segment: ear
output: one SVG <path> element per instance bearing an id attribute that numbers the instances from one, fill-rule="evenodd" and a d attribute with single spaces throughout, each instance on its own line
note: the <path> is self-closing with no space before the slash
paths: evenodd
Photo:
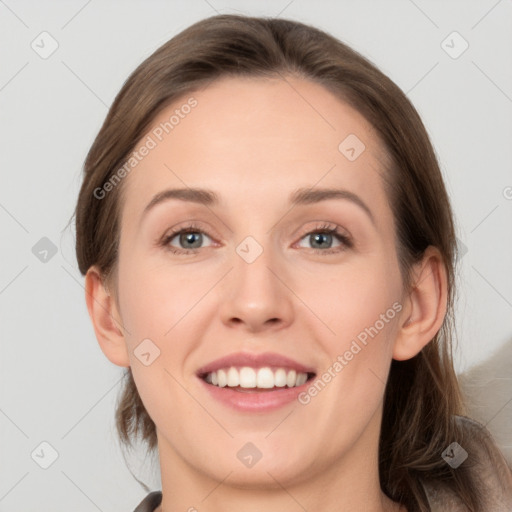
<path id="1" fill-rule="evenodd" d="M 125 338 L 122 332 L 123 328 L 117 307 L 114 297 L 110 295 L 105 286 L 100 272 L 95 265 L 89 268 L 85 277 L 85 297 L 88 311 L 94 328 L 95 334 L 102 351 L 111 362 L 119 366 L 125 367 L 129 367 L 130 365 Z"/>
<path id="2" fill-rule="evenodd" d="M 440 251 L 433 246 L 429 246 L 420 262 L 415 265 L 413 274 L 414 280 L 412 287 L 405 301 L 405 305 L 401 319 L 401 323 L 393 349 L 393 360 L 407 360 L 418 354 L 424 346 L 430 342 L 439 330 L 444 320 L 447 306 L 447 272 Z"/>

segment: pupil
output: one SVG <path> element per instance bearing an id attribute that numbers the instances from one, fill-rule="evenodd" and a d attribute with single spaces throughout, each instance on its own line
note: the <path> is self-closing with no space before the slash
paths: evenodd
<path id="1" fill-rule="evenodd" d="M 325 237 L 331 237 L 332 235 L 324 233 L 318 233 L 312 236 L 314 236 L 315 243 L 320 239 L 321 242 L 322 238 L 325 242 Z"/>
<path id="2" fill-rule="evenodd" d="M 181 236 L 184 236 L 185 244 L 183 245 L 190 245 L 189 243 L 190 241 L 193 245 L 194 239 L 194 238 L 198 238 L 196 239 L 200 240 L 200 235 L 195 233 L 185 233 L 185 234 Z M 199 246 L 200 248 L 200 243 Z M 197 247 L 192 247 L 195 248 Z"/>

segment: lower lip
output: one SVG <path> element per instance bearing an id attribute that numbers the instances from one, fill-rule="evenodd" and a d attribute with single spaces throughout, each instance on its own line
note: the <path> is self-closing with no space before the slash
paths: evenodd
<path id="1" fill-rule="evenodd" d="M 303 385 L 291 388 L 285 387 L 281 388 L 277 388 L 271 391 L 263 391 L 247 392 L 237 391 L 228 387 L 220 387 L 210 384 L 198 377 L 200 381 L 213 398 L 228 406 L 240 411 L 244 411 L 265 412 L 274 410 L 284 406 L 296 400 L 298 395 L 310 385 L 310 380 Z"/>

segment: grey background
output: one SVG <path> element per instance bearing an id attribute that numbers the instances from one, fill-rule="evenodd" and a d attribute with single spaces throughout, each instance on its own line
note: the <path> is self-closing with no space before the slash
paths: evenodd
<path id="1" fill-rule="evenodd" d="M 330 32 L 372 60 L 406 92 L 422 116 L 440 160 L 456 216 L 461 246 L 466 248 L 459 277 L 457 368 L 479 394 L 475 407 L 484 423 L 494 430 L 505 453 L 510 453 L 511 438 L 503 435 L 504 420 L 512 418 L 511 352 L 512 336 L 512 64 L 512 0 L 450 1 L 403 0 L 387 1 L 178 1 L 60 1 L 48 2 L 0 0 L 1 65 L 0 70 L 0 165 L 1 179 L 0 198 L 1 254 L 0 277 L 0 432 L 0 511 L 129 511 L 146 495 L 129 473 L 116 442 L 113 413 L 122 370 L 108 361 L 98 346 L 85 306 L 83 282 L 74 257 L 74 230 L 65 228 L 73 210 L 80 182 L 82 163 L 116 93 L 132 70 L 165 41 L 194 22 L 214 14 L 232 12 L 290 18 L 309 23 Z M 157 489 L 160 481 L 138 454 L 129 461 L 137 475 Z M 45 60 L 30 46 L 38 44 L 49 50 L 51 41 L 39 35 L 46 30 L 58 44 L 57 50 Z M 448 36 L 456 30 L 470 46 L 458 58 L 448 55 L 446 45 L 452 46 L 452 53 L 462 48 L 461 41 Z M 40 467 L 52 452 L 43 442 L 49 443 L 59 456 L 47 470 Z M 41 250 L 53 246 L 43 262 Z"/>

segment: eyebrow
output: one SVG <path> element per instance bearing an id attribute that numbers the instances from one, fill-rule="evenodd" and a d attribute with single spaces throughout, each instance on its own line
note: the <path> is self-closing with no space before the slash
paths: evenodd
<path id="1" fill-rule="evenodd" d="M 322 201 L 334 199 L 350 201 L 360 207 L 368 216 L 375 226 L 375 219 L 373 213 L 367 205 L 359 196 L 354 193 L 344 189 L 322 188 L 299 188 L 292 193 L 289 198 L 289 202 L 291 206 L 315 204 Z M 220 202 L 219 196 L 212 190 L 201 188 L 192 188 L 171 189 L 157 193 L 145 207 L 141 217 L 143 217 L 158 204 L 173 199 L 200 204 L 207 206 L 218 206 Z"/>

